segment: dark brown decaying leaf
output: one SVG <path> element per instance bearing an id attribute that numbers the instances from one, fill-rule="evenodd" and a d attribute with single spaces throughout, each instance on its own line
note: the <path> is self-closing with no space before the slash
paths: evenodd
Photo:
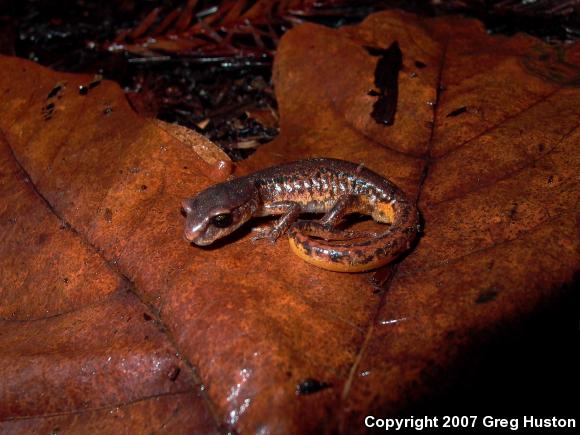
<path id="1" fill-rule="evenodd" d="M 252 244 L 244 232 L 212 249 L 194 248 L 183 242 L 179 201 L 208 185 L 211 169 L 172 134 L 131 112 L 118 87 L 105 81 L 82 96 L 76 89 L 91 78 L 54 73 L 22 60 L 3 58 L 0 76 L 2 148 L 1 261 L 1 299 L 0 348 L 0 379 L 11 379 L 0 385 L 0 417 L 8 430 L 39 430 L 55 425 L 80 431 L 102 422 L 101 431 L 114 430 L 120 423 L 103 409 L 128 414 L 136 431 L 151 424 L 185 433 L 194 426 L 208 432 L 224 423 L 243 433 L 272 430 L 289 433 L 318 429 L 361 430 L 361 415 L 377 410 L 382 415 L 397 413 L 418 396 L 433 390 L 437 372 L 452 366 L 457 356 L 479 345 L 476 335 L 497 332 L 506 323 L 533 312 L 559 295 L 553 290 L 569 282 L 577 266 L 577 213 L 580 122 L 577 82 L 579 46 L 568 46 L 563 57 L 537 57 L 551 49 L 531 37 L 490 37 L 476 21 L 453 19 L 424 20 L 398 12 L 373 14 L 362 25 L 335 30 L 313 25 L 303 25 L 285 34 L 276 57 L 275 80 L 282 134 L 240 165 L 240 173 L 280 162 L 311 156 L 332 156 L 360 162 L 396 181 L 411 197 L 418 197 L 426 232 L 415 250 L 391 269 L 386 293 L 374 293 L 370 274 L 338 274 L 314 268 L 291 255 L 286 242 Z M 387 47 L 396 40 L 403 54 L 395 125 L 381 126 L 370 118 L 376 61 L 363 47 Z M 310 394 L 296 395 L 305 381 L 326 387 Z M 47 102 L 49 91 L 65 80 L 67 88 Z"/>
<path id="2" fill-rule="evenodd" d="M 569 46 L 559 58 L 544 55 L 552 50 L 534 39 L 521 35 L 511 38 L 486 36 L 478 22 L 460 19 L 418 20 L 405 14 L 387 13 L 372 15 L 362 25 L 337 32 L 313 26 L 303 26 L 287 35 L 279 49 L 275 73 L 281 116 L 281 137 L 255 157 L 265 159 L 288 147 L 300 155 L 334 155 L 375 164 L 401 184 L 408 193 L 418 195 L 426 231 L 417 249 L 398 266 L 389 284 L 387 302 L 378 304 L 374 323 L 367 329 L 341 393 L 345 427 L 356 428 L 370 409 L 380 415 L 395 413 L 442 381 L 437 377 L 471 346 L 478 346 L 477 334 L 501 333 L 502 325 L 522 318 L 559 297 L 557 289 L 569 282 L 579 265 L 577 221 L 579 184 L 576 175 L 580 162 L 580 114 L 578 82 L 580 46 Z M 360 46 L 385 46 L 397 39 L 404 55 L 396 124 L 391 128 L 381 128 L 368 119 L 372 103 L 365 91 L 372 86 L 372 61 Z M 470 110 L 453 118 L 445 116 L 463 106 Z M 492 288 L 498 292 L 494 300 L 480 303 Z M 538 71 L 528 68 L 530 61 L 539 66 Z M 568 74 L 549 73 L 565 69 Z M 328 71 L 332 81 L 320 71 Z"/>
<path id="3" fill-rule="evenodd" d="M 84 122 L 83 106 L 91 96 L 81 96 L 77 90 L 86 79 L 79 76 L 68 82 L 63 74 L 48 73 L 27 62 L 4 58 L 2 82 L 4 120 L 0 140 L 1 242 L 0 369 L 0 420 L 9 420 L 3 428 L 10 432 L 53 430 L 60 427 L 78 431 L 82 428 L 99 427 L 102 432 L 114 431 L 123 416 L 125 427 L 136 430 L 173 424 L 185 418 L 187 426 L 215 430 L 216 425 L 209 408 L 200 395 L 191 369 L 180 358 L 175 347 L 158 321 L 158 314 L 136 296 L 133 284 L 116 265 L 116 260 L 105 259 L 100 248 L 68 222 L 62 206 L 55 207 L 44 195 L 42 177 L 57 185 L 54 191 L 59 198 L 65 198 L 70 179 L 88 177 L 106 184 L 108 177 L 126 173 L 133 183 L 130 189 L 144 194 L 138 159 L 127 156 L 126 165 L 100 167 L 99 158 L 104 149 L 91 149 L 91 141 L 83 142 L 83 134 L 91 130 Z M 87 122 L 102 126 L 97 120 L 111 118 L 112 125 L 120 132 L 121 120 L 104 109 L 125 101 L 119 88 L 107 83 L 91 91 L 106 96 L 100 104 L 89 106 L 94 118 Z M 79 159 L 96 166 L 91 176 L 86 166 L 79 175 L 73 170 L 60 177 L 69 160 Z M 103 225 L 111 225 L 118 216 L 114 206 L 92 210 Z M 99 130 L 94 130 L 112 149 L 126 151 L 125 144 L 117 148 L 112 130 Z M 156 131 L 126 109 L 127 122 L 141 124 L 140 132 Z M 19 151 L 9 143 L 22 135 L 27 138 L 24 145 L 30 154 L 14 154 Z M 99 183 L 75 186 L 89 196 L 98 195 Z M 75 133 L 81 145 L 72 157 L 66 146 L 75 142 Z M 83 202 L 69 196 L 65 202 L 78 211 Z M 27 172 L 34 159 L 42 168 L 42 173 Z M 60 79 L 67 81 L 58 94 L 51 91 Z M 48 105 L 53 107 L 50 118 L 42 115 Z M 42 146 L 44 139 L 57 147 Z M 11 77 L 18 77 L 17 82 L 5 82 Z M 36 128 L 28 119 L 40 121 Z M 114 189 L 108 189 L 108 195 L 115 196 Z"/>

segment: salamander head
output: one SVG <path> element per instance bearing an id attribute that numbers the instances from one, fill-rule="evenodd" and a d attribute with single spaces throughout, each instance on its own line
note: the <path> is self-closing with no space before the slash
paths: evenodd
<path id="1" fill-rule="evenodd" d="M 186 222 L 184 236 L 187 240 L 201 246 L 206 246 L 231 233 L 251 218 L 258 205 L 258 193 L 252 183 L 239 179 L 229 181 L 212 186 L 200 192 L 195 197 L 182 201 L 182 207 L 186 214 Z"/>

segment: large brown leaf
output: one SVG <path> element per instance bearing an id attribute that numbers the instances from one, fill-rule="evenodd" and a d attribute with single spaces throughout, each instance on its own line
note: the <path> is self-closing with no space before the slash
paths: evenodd
<path id="1" fill-rule="evenodd" d="M 578 266 L 576 228 L 580 129 L 577 45 L 558 52 L 530 37 L 488 37 L 479 23 L 462 19 L 426 20 L 395 12 L 375 14 L 358 26 L 334 30 L 306 24 L 287 33 L 278 51 L 274 75 L 281 116 L 281 136 L 239 166 L 240 172 L 309 156 L 332 156 L 360 162 L 392 179 L 419 202 L 426 230 L 416 249 L 399 263 L 374 274 L 340 274 L 314 268 L 293 256 L 285 242 L 252 244 L 245 233 L 212 249 L 194 248 L 183 242 L 179 200 L 196 192 L 228 171 L 212 169 L 223 157 L 200 137 L 133 115 L 117 86 L 106 81 L 82 96 L 76 89 L 91 78 L 55 73 L 22 60 L 3 58 L 0 76 L 2 147 L 1 259 L 0 416 L 8 430 L 69 428 L 78 432 L 89 428 L 109 432 L 120 426 L 117 412 L 129 417 L 132 431 L 153 427 L 173 431 L 216 431 L 223 422 L 242 432 L 314 430 L 319 427 L 360 430 L 366 412 L 397 413 L 418 396 L 432 389 L 441 370 L 452 367 L 459 354 L 480 345 L 478 333 L 491 333 L 553 301 Z M 387 48 L 396 39 L 403 53 L 403 69 L 399 78 L 399 100 L 394 126 L 379 125 L 370 116 L 376 97 L 370 96 L 377 59 L 362 47 Z M 296 396 L 296 386 L 309 377 L 332 385 L 314 394 Z M 386 292 L 373 292 L 373 282 L 384 279 Z M 66 81 L 65 89 L 47 99 L 56 84 Z"/>

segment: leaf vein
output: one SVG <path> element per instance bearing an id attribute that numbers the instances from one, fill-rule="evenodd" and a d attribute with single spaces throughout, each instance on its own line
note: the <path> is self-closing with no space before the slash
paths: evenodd
<path id="1" fill-rule="evenodd" d="M 386 302 L 386 296 L 388 288 L 390 287 L 397 273 L 398 267 L 393 265 L 393 271 L 385 285 L 385 290 L 382 294 L 372 319 L 365 334 L 364 339 L 351 366 L 347 380 L 346 380 L 340 400 L 345 401 L 348 397 L 355 379 L 355 375 L 365 352 L 372 338 L 374 330 L 374 326 L 377 322 L 382 308 Z M 428 176 L 430 165 L 432 161 L 431 155 L 434 139 L 434 133 L 437 121 L 437 110 L 439 99 L 449 40 L 446 40 L 442 48 L 441 57 L 436 84 L 437 88 L 437 99 L 436 103 L 433 107 L 433 121 L 423 170 L 419 180 L 419 184 L 415 202 L 418 204 L 425 181 Z"/>
<path id="2" fill-rule="evenodd" d="M 529 111 L 535 107 L 558 93 L 563 88 L 556 88 L 556 89 L 544 95 L 529 105 L 517 112 L 511 115 L 509 115 L 495 124 L 486 128 L 481 132 L 459 144 L 455 147 L 436 157 L 433 159 L 441 160 L 452 154 L 477 139 L 495 130 L 503 125 L 507 122 L 516 119 Z"/>

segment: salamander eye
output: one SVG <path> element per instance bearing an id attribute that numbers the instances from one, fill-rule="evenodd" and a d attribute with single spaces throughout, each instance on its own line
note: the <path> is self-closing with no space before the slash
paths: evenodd
<path id="1" fill-rule="evenodd" d="M 222 213 L 224 214 L 219 214 L 213 217 L 211 221 L 214 226 L 220 228 L 224 228 L 229 227 L 232 223 L 232 217 L 231 213 Z"/>

